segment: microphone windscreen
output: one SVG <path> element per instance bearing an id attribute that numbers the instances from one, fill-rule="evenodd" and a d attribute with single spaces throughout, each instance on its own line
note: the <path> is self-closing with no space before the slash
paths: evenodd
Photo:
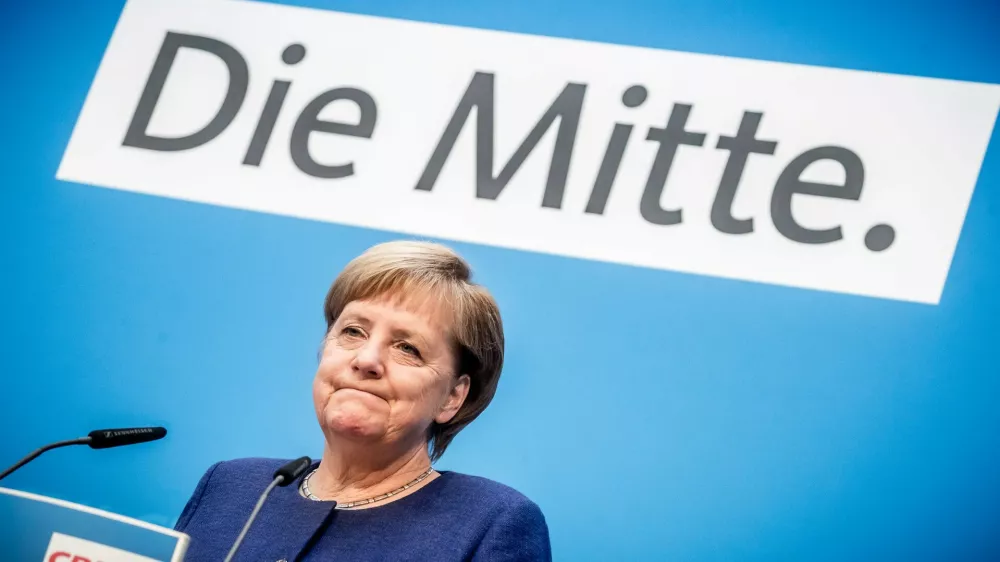
<path id="1" fill-rule="evenodd" d="M 162 438 L 167 434 L 167 430 L 162 427 L 144 427 L 140 428 L 127 428 L 96 430 L 89 433 L 90 440 L 89 446 L 94 449 L 101 449 L 147 442 L 157 440 Z"/>
<path id="2" fill-rule="evenodd" d="M 282 475 L 283 479 L 278 485 L 284 487 L 289 485 L 303 475 L 308 469 L 312 462 L 308 456 L 304 456 L 288 463 L 279 468 L 274 474 L 274 479 Z"/>

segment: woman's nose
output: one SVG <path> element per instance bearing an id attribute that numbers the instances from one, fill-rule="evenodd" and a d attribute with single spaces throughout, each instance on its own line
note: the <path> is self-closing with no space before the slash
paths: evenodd
<path id="1" fill-rule="evenodd" d="M 373 339 L 368 339 L 365 344 L 357 349 L 351 366 L 354 371 L 365 378 L 379 378 L 383 376 L 384 372 L 384 364 L 382 354 L 382 347 L 378 342 Z"/>

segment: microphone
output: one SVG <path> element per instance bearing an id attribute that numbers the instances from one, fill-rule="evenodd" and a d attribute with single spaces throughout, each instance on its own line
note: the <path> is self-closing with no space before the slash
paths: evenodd
<path id="1" fill-rule="evenodd" d="M 287 487 L 300 477 L 305 474 L 312 462 L 308 456 L 304 456 L 288 463 L 278 469 L 273 476 L 277 480 L 280 476 L 284 479 L 276 485 L 283 487 Z"/>
<path id="2" fill-rule="evenodd" d="M 308 469 L 312 462 L 308 456 L 304 456 L 285 464 L 274 473 L 272 481 L 262 493 L 244 526 L 223 562 L 230 562 L 234 556 L 259 512 L 264 502 L 273 489 L 277 486 L 288 486 L 303 475 Z"/>
<path id="3" fill-rule="evenodd" d="M 111 429 L 91 431 L 88 435 L 90 439 L 88 444 L 93 449 L 101 449 L 147 442 L 157 440 L 163 438 L 167 432 L 165 428 L 161 427 L 145 427 L 141 428 Z"/>
<path id="4" fill-rule="evenodd" d="M 1 480 L 47 451 L 57 448 L 74 445 L 88 445 L 93 449 L 101 449 L 134 444 L 157 440 L 163 438 L 167 432 L 164 427 L 144 427 L 142 428 L 130 428 L 99 430 L 92 431 L 85 437 L 57 442 L 46 445 L 34 451 L 0 474 Z"/>

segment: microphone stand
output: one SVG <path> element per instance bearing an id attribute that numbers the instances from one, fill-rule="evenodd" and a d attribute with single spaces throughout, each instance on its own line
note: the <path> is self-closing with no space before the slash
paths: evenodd
<path id="1" fill-rule="evenodd" d="M 255 506 L 224 561 L 231 562 L 247 533 L 262 507 L 266 499 L 273 489 L 278 486 L 288 486 L 304 474 L 310 466 L 312 461 L 309 457 L 301 457 L 280 467 L 274 474 L 273 479 L 259 498 Z"/>
<path id="2" fill-rule="evenodd" d="M 1 480 L 44 453 L 52 449 L 73 445 L 88 444 L 92 441 L 92 437 L 86 437 L 52 443 L 42 447 L 34 451 L 0 474 L 0 480 Z"/>
<path id="3" fill-rule="evenodd" d="M 264 502 L 273 489 L 281 483 L 286 478 L 282 475 L 278 475 L 268 486 L 258 500 L 249 517 L 224 561 L 225 562 L 230 562 L 244 539 L 250 527 L 256 518 Z"/>

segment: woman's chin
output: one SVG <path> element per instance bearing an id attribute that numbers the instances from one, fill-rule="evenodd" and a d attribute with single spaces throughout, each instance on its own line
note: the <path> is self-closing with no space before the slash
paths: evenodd
<path id="1" fill-rule="evenodd" d="M 344 411 L 340 409 L 332 412 L 328 412 L 326 416 L 326 429 L 331 433 L 344 439 L 369 441 L 378 439 L 386 433 L 386 426 L 381 417 L 374 415 L 370 412 Z"/>

